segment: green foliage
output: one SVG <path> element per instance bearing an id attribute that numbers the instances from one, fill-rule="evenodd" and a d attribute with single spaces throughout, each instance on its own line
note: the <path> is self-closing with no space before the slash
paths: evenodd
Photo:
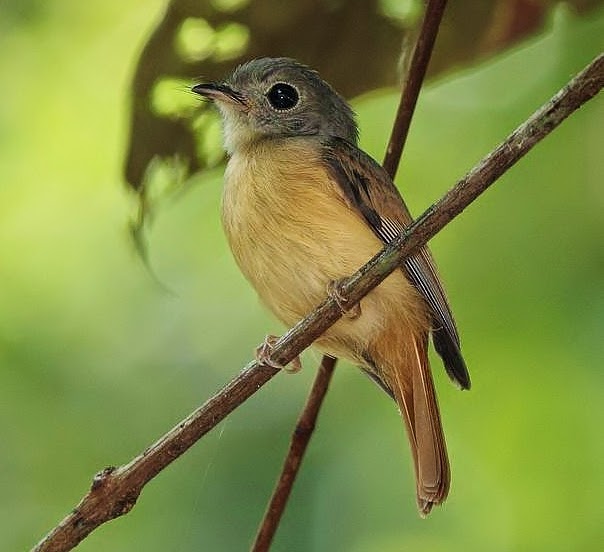
<path id="1" fill-rule="evenodd" d="M 0 125 L 0 550 L 22 550 L 32 545 L 80 499 L 95 472 L 107 465 L 124 463 L 199 404 L 241 368 L 265 334 L 281 330 L 262 309 L 232 261 L 218 222 L 221 167 L 207 173 L 159 213 L 149 237 L 149 259 L 168 294 L 151 278 L 133 250 L 126 226 L 136 204 L 120 183 L 129 78 L 145 36 L 162 7 L 161 1 L 123 0 L 91 5 L 75 2 L 48 3 L 35 20 L 25 19 L 0 36 L 0 72 L 3 76 Z M 352 366 L 339 368 L 274 551 L 537 551 L 596 550 L 602 541 L 604 425 L 602 372 L 604 315 L 603 183 L 604 103 L 600 97 L 574 115 L 432 242 L 454 308 L 474 386 L 470 393 L 455 392 L 434 361 L 454 477 L 451 498 L 427 520 L 417 518 L 409 457 L 402 426 L 393 404 Z M 99 529 L 77 549 L 85 551 L 170 550 L 246 550 L 279 468 L 293 424 L 313 376 L 317 355 L 309 353 L 300 376 L 280 375 L 146 489 L 132 513 Z M 419 213 L 598 52 L 604 32 L 604 12 L 579 20 L 559 9 L 550 30 L 521 48 L 429 86 L 421 98 L 398 180 L 414 212 Z M 396 90 L 375 92 L 356 101 L 364 146 L 380 160 L 397 100 Z"/>

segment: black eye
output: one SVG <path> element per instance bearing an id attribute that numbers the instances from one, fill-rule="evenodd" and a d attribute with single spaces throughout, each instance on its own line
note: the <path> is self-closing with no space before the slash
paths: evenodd
<path id="1" fill-rule="evenodd" d="M 277 110 L 282 111 L 291 109 L 296 106 L 299 100 L 299 95 L 296 88 L 286 83 L 277 83 L 272 86 L 266 95 L 272 107 Z"/>

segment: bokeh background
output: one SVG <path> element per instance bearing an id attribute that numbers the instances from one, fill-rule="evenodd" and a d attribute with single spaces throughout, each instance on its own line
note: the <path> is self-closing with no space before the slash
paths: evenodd
<path id="1" fill-rule="evenodd" d="M 0 550 L 27 550 L 75 505 L 101 467 L 125 463 L 213 393 L 248 361 L 266 333 L 280 333 L 283 329 L 264 311 L 231 260 L 219 223 L 221 163 L 188 181 L 185 192 L 168 196 L 145 231 L 152 276 L 132 244 L 128 222 L 136 215 L 137 199 L 123 183 L 124 154 L 128 150 L 131 82 L 140 52 L 166 6 L 162 0 L 108 0 L 101 2 L 0 1 L 0 529 Z M 275 545 L 276 551 L 594 551 L 604 542 L 603 507 L 604 343 L 604 101 L 599 97 L 570 118 L 431 242 L 455 311 L 473 381 L 471 392 L 458 392 L 449 384 L 435 359 L 434 368 L 453 469 L 451 497 L 425 521 L 417 517 L 408 447 L 394 404 L 354 368 L 340 364 Z M 80 545 L 81 551 L 190 550 L 234 551 L 247 549 L 262 514 L 319 357 L 306 353 L 302 374 L 278 376 L 147 487 L 131 513 L 100 528 Z M 551 10 L 541 30 L 501 53 L 451 69 L 431 81 L 422 95 L 397 183 L 417 214 L 439 197 L 459 177 L 596 55 L 604 45 L 604 10 L 597 8 L 579 15 L 563 4 Z M 381 159 L 399 94 L 387 87 L 355 98 L 364 148 Z M 175 84 L 174 92 L 192 110 L 197 99 Z M 353 58 L 345 71 L 364 79 Z"/>

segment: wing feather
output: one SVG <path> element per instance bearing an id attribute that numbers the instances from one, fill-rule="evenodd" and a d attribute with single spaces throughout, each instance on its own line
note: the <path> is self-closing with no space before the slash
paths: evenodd
<path id="1" fill-rule="evenodd" d="M 386 244 L 392 241 L 412 222 L 412 218 L 400 194 L 389 176 L 379 164 L 357 147 L 342 139 L 333 137 L 323 143 L 323 160 L 333 179 L 350 205 L 358 210 L 376 235 Z M 428 249 L 424 246 L 414 255 L 406 259 L 403 268 L 411 282 L 429 305 L 433 321 L 432 337 L 436 349 L 443 360 L 447 372 L 451 379 L 466 390 L 470 387 L 470 378 L 460 350 L 460 341 L 456 325 L 445 293 L 437 273 L 436 266 Z"/>

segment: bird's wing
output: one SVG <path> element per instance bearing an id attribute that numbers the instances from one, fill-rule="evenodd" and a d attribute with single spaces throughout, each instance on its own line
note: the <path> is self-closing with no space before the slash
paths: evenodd
<path id="1" fill-rule="evenodd" d="M 360 212 L 376 235 L 385 243 L 391 242 L 412 222 L 412 218 L 400 194 L 389 176 L 381 166 L 365 153 L 345 140 L 333 137 L 322 143 L 322 159 L 331 177 L 338 185 L 349 204 Z M 451 379 L 466 390 L 470 387 L 470 378 L 460 350 L 460 342 L 453 316 L 431 255 L 426 247 L 422 247 L 418 252 L 404 261 L 404 269 L 409 279 L 428 304 L 432 315 L 434 327 L 432 331 L 433 341 L 437 351 L 442 358 L 447 372 Z"/>

